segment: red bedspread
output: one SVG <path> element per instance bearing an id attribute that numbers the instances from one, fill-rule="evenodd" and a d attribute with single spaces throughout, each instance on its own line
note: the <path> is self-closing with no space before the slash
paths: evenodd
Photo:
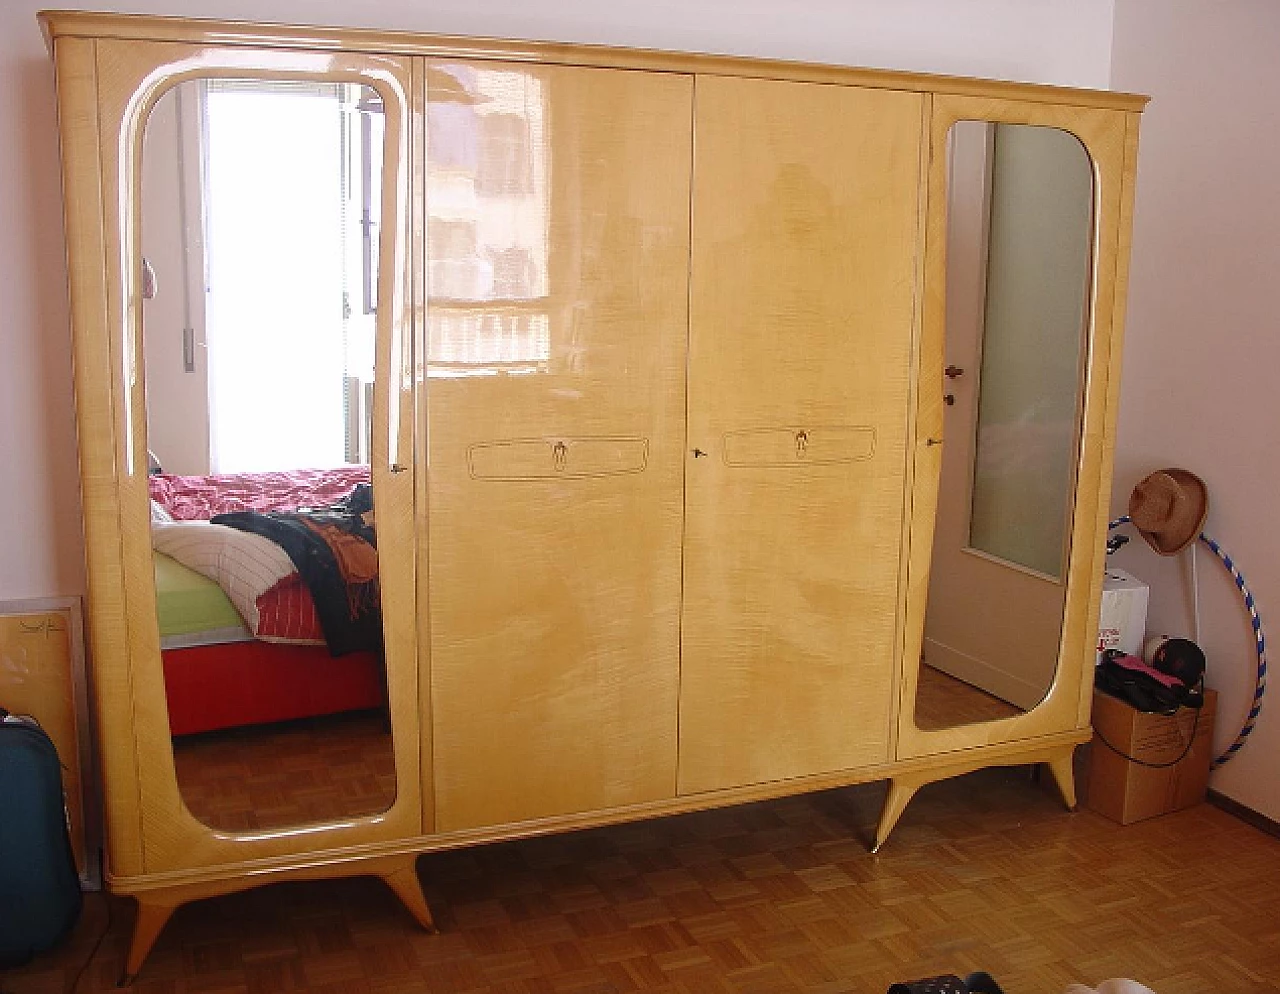
<path id="1" fill-rule="evenodd" d="M 162 651 L 171 735 L 183 735 L 386 706 L 382 659 L 374 652 L 358 652 L 334 659 L 323 646 L 268 645 L 257 641 Z"/>
<path id="2" fill-rule="evenodd" d="M 329 505 L 348 495 L 357 484 L 370 482 L 370 467 L 353 465 L 329 469 L 211 475 L 207 476 L 184 476 L 160 473 L 149 477 L 150 497 L 164 507 L 175 520 L 206 520 L 217 514 L 249 510 L 261 511 L 282 510 Z"/>

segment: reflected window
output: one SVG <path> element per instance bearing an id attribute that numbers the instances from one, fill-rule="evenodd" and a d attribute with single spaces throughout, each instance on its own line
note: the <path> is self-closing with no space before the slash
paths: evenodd
<path id="1" fill-rule="evenodd" d="M 363 313 L 370 316 L 376 312 L 377 296 L 378 247 L 381 218 L 383 151 L 385 140 L 385 115 L 381 97 L 370 88 L 363 87 L 358 91 L 361 95 L 355 107 L 359 128 L 359 159 L 361 209 L 360 222 L 363 304 Z"/>
<path id="2" fill-rule="evenodd" d="M 368 387 L 373 378 L 376 241 L 382 126 L 381 105 L 366 88 L 335 84 L 210 79 L 202 85 L 201 169 L 206 247 L 205 295 L 209 376 L 210 462 L 214 473 L 302 467 L 325 467 L 368 460 Z"/>
<path id="3" fill-rule="evenodd" d="M 427 171 L 428 334 L 431 375 L 448 376 L 544 370 L 550 354 L 548 247 L 549 193 L 545 98 L 542 82 L 526 73 L 435 63 L 428 70 Z"/>

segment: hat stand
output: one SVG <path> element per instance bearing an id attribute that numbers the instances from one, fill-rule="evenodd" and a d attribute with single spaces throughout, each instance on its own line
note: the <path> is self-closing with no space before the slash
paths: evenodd
<path id="1" fill-rule="evenodd" d="M 1231 745 L 1212 761 L 1212 768 L 1216 770 L 1229 761 L 1240 751 L 1254 727 L 1260 713 L 1266 685 L 1267 668 L 1264 629 L 1252 594 L 1243 575 L 1227 552 L 1213 539 L 1201 530 L 1197 539 L 1206 545 L 1216 555 L 1230 575 L 1242 598 L 1246 609 L 1250 616 L 1257 656 L 1257 668 L 1254 697 L 1250 710 L 1239 733 Z M 1195 622 L 1197 641 L 1199 640 L 1199 604 L 1198 577 L 1193 557 L 1193 592 L 1195 607 Z M 1130 522 L 1129 516 L 1122 516 L 1108 523 L 1108 531 Z M 1194 558 L 1196 548 L 1192 545 L 1192 552 Z"/>

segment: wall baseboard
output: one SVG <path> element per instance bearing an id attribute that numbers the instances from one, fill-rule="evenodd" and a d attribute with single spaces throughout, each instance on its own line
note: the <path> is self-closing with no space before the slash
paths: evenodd
<path id="1" fill-rule="evenodd" d="M 1206 794 L 1206 801 L 1215 806 L 1265 833 L 1280 839 L 1280 823 L 1210 788 Z"/>

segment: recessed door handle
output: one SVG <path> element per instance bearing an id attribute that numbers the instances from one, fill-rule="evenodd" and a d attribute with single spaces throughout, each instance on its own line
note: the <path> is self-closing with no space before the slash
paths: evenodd
<path id="1" fill-rule="evenodd" d="M 953 364 L 949 364 L 944 369 L 944 375 L 949 378 L 954 379 L 963 375 L 964 369 Z"/>

